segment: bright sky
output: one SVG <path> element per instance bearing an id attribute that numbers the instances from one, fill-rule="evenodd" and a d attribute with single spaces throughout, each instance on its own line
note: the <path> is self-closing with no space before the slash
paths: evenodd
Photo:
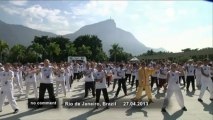
<path id="1" fill-rule="evenodd" d="M 148 47 L 157 48 L 164 47 L 167 51 L 178 52 L 185 48 L 197 48 L 212 47 L 213 37 L 213 27 L 212 23 L 213 19 L 213 3 L 206 1 L 119 1 L 70 1 L 59 1 L 55 0 L 51 1 L 32 1 L 26 0 L 8 1 L 0 1 L 0 19 L 7 23 L 24 25 L 32 28 L 55 33 L 61 35 L 74 32 L 85 25 L 102 21 L 111 18 L 115 20 L 117 27 L 121 28 L 132 33 L 137 39 Z"/>

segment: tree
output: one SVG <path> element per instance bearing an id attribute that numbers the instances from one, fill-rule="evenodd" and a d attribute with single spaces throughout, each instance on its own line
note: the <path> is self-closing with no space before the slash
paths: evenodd
<path id="1" fill-rule="evenodd" d="M 153 55 L 155 53 L 152 49 L 147 51 L 147 55 Z"/>
<path id="2" fill-rule="evenodd" d="M 90 49 L 90 47 L 83 45 L 80 47 L 78 47 L 78 55 L 82 56 L 86 56 L 89 60 L 92 53 Z"/>
<path id="3" fill-rule="evenodd" d="M 14 45 L 10 50 L 10 57 L 13 63 L 14 62 L 24 62 L 26 55 L 26 47 L 22 45 L 18 44 L 16 45 Z"/>
<path id="4" fill-rule="evenodd" d="M 75 44 L 69 43 L 71 44 L 66 44 L 66 50 L 67 56 L 70 56 L 78 54 L 76 53 L 76 49 L 74 45 Z"/>
<path id="5" fill-rule="evenodd" d="M 39 57 L 37 53 L 31 49 L 27 50 L 27 54 L 26 52 L 27 56 L 24 58 L 28 60 L 25 62 L 28 62 L 33 63 L 38 62 L 38 57 Z"/>
<path id="6" fill-rule="evenodd" d="M 73 43 L 77 49 L 80 47 L 82 47 L 82 45 L 89 47 L 90 47 L 90 49 L 92 53 L 90 57 L 91 60 L 93 60 L 97 61 L 96 56 L 98 54 L 102 54 L 103 50 L 102 47 L 102 43 L 101 41 L 97 36 L 93 35 L 82 35 L 84 36 L 79 36 L 78 39 L 77 37 Z"/>
<path id="7" fill-rule="evenodd" d="M 37 43 L 41 45 L 45 48 L 50 44 L 50 38 L 49 40 L 48 36 L 44 36 L 38 37 L 40 36 L 35 36 L 33 41 L 31 42 L 33 43 Z"/>
<path id="8" fill-rule="evenodd" d="M 106 54 L 103 50 L 99 49 L 97 49 L 98 51 L 95 58 L 96 61 L 99 62 L 107 61 L 108 59 L 107 55 Z"/>
<path id="9" fill-rule="evenodd" d="M 43 46 L 38 43 L 34 43 L 28 47 L 28 51 L 29 51 L 33 53 L 34 56 L 35 54 L 36 58 L 36 62 L 38 62 L 38 58 L 40 58 L 41 59 L 43 55 L 44 51 L 44 50 Z M 30 54 L 31 54 L 32 53 L 30 53 Z M 28 53 L 29 53 L 29 52 L 28 52 Z"/>
<path id="10" fill-rule="evenodd" d="M 69 39 L 67 38 L 62 37 L 64 36 L 55 36 L 57 37 L 53 37 L 49 38 L 50 43 L 51 42 L 54 42 L 59 45 L 60 49 L 63 50 L 66 48 L 66 45 L 71 43 Z"/>
<path id="11" fill-rule="evenodd" d="M 109 50 L 110 56 L 111 59 L 113 56 L 114 59 L 114 61 L 115 63 L 117 58 L 116 57 L 123 52 L 123 48 L 118 45 L 120 44 L 113 44 L 111 49 Z"/>
<path id="12" fill-rule="evenodd" d="M 9 47 L 7 43 L 1 40 L 0 41 L 0 62 L 4 61 L 3 60 L 3 53 L 8 50 L 9 50 Z"/>
<path id="13" fill-rule="evenodd" d="M 187 52 L 191 51 L 191 48 L 188 48 L 180 50 L 183 52 Z"/>
<path id="14" fill-rule="evenodd" d="M 56 58 L 53 59 L 53 56 L 58 56 L 59 55 L 61 50 L 59 46 L 59 45 L 54 42 L 52 43 L 51 43 L 47 46 L 46 50 L 48 54 L 52 61 Z"/>

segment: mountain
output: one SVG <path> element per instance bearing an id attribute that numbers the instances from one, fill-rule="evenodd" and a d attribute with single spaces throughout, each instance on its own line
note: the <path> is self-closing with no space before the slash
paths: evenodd
<path id="1" fill-rule="evenodd" d="M 92 35 L 96 35 L 102 40 L 103 48 L 106 53 L 108 53 L 108 51 L 111 47 L 112 44 L 117 43 L 122 47 L 124 48 L 124 51 L 131 53 L 134 55 L 138 55 L 147 51 L 151 49 L 152 48 L 147 47 L 136 39 L 131 33 L 116 27 L 116 24 L 114 20 L 110 19 L 101 22 L 89 25 L 87 25 L 81 28 L 77 31 L 73 33 L 65 35 L 63 36 L 73 41 L 74 40 L 79 36 L 82 35 L 90 34 Z M 18 25 L 8 24 L 0 20 L 0 39 L 6 41 L 10 47 L 16 44 L 21 44 L 25 46 L 26 46 L 30 45 L 34 38 L 34 36 L 42 36 L 46 35 L 50 37 L 53 37 L 58 35 L 48 32 L 40 31 L 20 25 Z M 152 49 L 155 51 L 165 51 L 165 50 L 161 48 L 159 49 Z"/>
<path id="2" fill-rule="evenodd" d="M 124 48 L 124 51 L 131 53 L 134 55 L 138 55 L 147 51 L 148 50 L 152 49 L 148 47 L 147 47 L 136 39 L 131 33 L 116 27 L 116 24 L 114 20 L 110 19 L 101 22 L 89 25 L 87 25 L 81 28 L 77 31 L 75 33 L 64 35 L 64 37 L 68 38 L 71 40 L 75 40 L 78 36 L 83 35 L 89 34 L 93 35 L 97 35 L 102 41 L 104 51 L 108 53 L 108 51 L 111 47 L 112 44 L 117 43 L 122 47 Z M 154 49 L 154 51 L 160 51 L 160 50 L 164 51 L 165 50 L 161 48 L 159 49 Z"/>
<path id="3" fill-rule="evenodd" d="M 33 29 L 20 25 L 16 25 L 4 23 L 4 22 L 0 20 L 0 38 L 1 40 L 5 40 L 8 44 L 10 47 L 16 44 L 21 44 L 26 46 L 30 45 L 33 40 L 34 40 L 34 36 L 40 36 L 44 35 L 51 36 L 55 36 L 57 35 L 49 32 L 46 32 Z"/>

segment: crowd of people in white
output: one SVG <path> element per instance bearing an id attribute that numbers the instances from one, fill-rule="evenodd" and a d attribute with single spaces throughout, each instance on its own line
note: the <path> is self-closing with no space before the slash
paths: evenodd
<path id="1" fill-rule="evenodd" d="M 92 96 L 96 98 L 96 102 L 98 103 L 100 98 L 101 92 L 102 91 L 106 103 L 109 102 L 108 92 L 107 90 L 112 84 L 112 91 L 114 91 L 117 83 L 118 85 L 117 90 L 115 94 L 115 98 L 117 98 L 122 87 L 125 96 L 128 96 L 127 89 L 127 85 L 131 85 L 130 89 L 136 86 L 136 92 L 141 85 L 142 85 L 140 81 L 146 81 L 141 78 L 139 72 L 142 67 L 139 62 L 133 63 L 103 63 L 89 62 L 85 63 L 79 62 L 66 63 L 68 62 L 54 63 L 50 63 L 50 61 L 46 59 L 43 63 L 35 64 L 30 63 L 23 65 L 17 63 L 11 64 L 6 62 L 3 66 L 0 62 L 0 113 L 2 110 L 6 97 L 8 101 L 16 114 L 19 110 L 16 101 L 14 97 L 14 89 L 18 90 L 20 94 L 25 94 L 25 98 L 27 99 L 32 86 L 35 97 L 40 101 L 44 101 L 44 95 L 47 88 L 50 100 L 55 101 L 55 96 L 57 97 L 59 93 L 59 87 L 61 87 L 63 91 L 64 96 L 67 96 L 67 92 L 70 92 L 74 81 L 79 81 L 80 79 L 85 81 L 85 98 L 89 96 L 89 93 L 91 90 Z M 200 90 L 200 94 L 198 100 L 199 102 L 203 102 L 202 98 L 207 88 L 210 93 L 210 100 L 213 101 L 213 68 L 212 63 L 207 59 L 202 61 L 196 61 L 190 60 L 185 63 L 181 64 L 171 63 L 171 61 L 157 62 L 152 61 L 148 64 L 146 64 L 144 68 L 151 68 L 155 71 L 149 76 L 149 87 L 152 92 L 154 88 L 154 82 L 156 85 L 157 92 L 160 92 L 161 88 L 167 93 L 164 102 L 162 109 L 162 112 L 166 112 L 165 108 L 168 105 L 169 99 L 174 92 L 178 102 L 182 109 L 186 111 L 183 98 L 180 87 L 185 87 L 188 92 L 191 83 L 192 91 Z M 153 102 L 150 97 L 150 103 Z M 142 75 L 146 75 L 145 71 Z M 56 85 L 55 90 L 54 85 Z"/>

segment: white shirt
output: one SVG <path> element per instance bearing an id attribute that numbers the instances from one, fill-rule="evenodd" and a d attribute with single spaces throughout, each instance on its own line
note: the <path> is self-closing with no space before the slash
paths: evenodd
<path id="1" fill-rule="evenodd" d="M 65 81 L 65 72 L 64 68 L 62 68 L 57 72 L 59 72 L 56 76 L 56 81 Z"/>
<path id="2" fill-rule="evenodd" d="M 178 71 L 172 72 L 174 71 L 170 71 L 168 73 L 169 75 L 168 88 L 172 87 L 171 88 L 175 86 L 178 86 L 179 84 L 179 72 Z"/>
<path id="3" fill-rule="evenodd" d="M 79 65 L 79 72 L 82 72 L 84 70 L 84 66 L 83 65 Z"/>
<path id="4" fill-rule="evenodd" d="M 111 75 L 112 73 L 112 71 L 110 67 L 108 67 L 105 69 L 105 72 L 107 75 Z"/>
<path id="5" fill-rule="evenodd" d="M 20 76 L 19 71 L 19 69 L 15 69 L 14 71 L 13 69 L 14 74 L 14 78 L 17 79 L 19 79 L 19 74 Z"/>
<path id="6" fill-rule="evenodd" d="M 195 69 L 195 74 L 196 76 L 200 76 L 201 74 L 201 67 L 199 67 Z"/>
<path id="7" fill-rule="evenodd" d="M 79 66 L 78 65 L 74 65 L 73 68 L 73 73 L 78 73 L 79 71 Z"/>
<path id="8" fill-rule="evenodd" d="M 73 66 L 71 65 L 68 67 L 70 74 L 68 75 L 73 76 L 74 72 L 73 70 Z"/>
<path id="9" fill-rule="evenodd" d="M 102 81 L 99 81 L 95 82 L 95 85 L 96 89 L 100 89 L 107 88 L 106 80 L 105 73 L 104 71 L 98 72 L 99 71 L 96 72 L 94 77 L 96 77 L 94 78 Z"/>
<path id="10" fill-rule="evenodd" d="M 113 68 L 112 71 L 114 80 L 115 79 L 119 78 L 118 77 L 117 74 L 117 70 L 120 68 Z"/>
<path id="11" fill-rule="evenodd" d="M 210 78 L 211 77 L 211 73 L 210 66 L 206 65 L 205 67 L 204 65 L 202 66 L 203 72 L 207 75 L 209 75 L 209 77 L 207 77 L 202 74 L 202 77 L 206 78 Z"/>
<path id="12" fill-rule="evenodd" d="M 2 87 L 2 90 L 9 90 L 13 89 L 13 84 L 14 72 L 10 70 L 8 72 L 4 71 L 0 72 L 0 79 Z"/>
<path id="13" fill-rule="evenodd" d="M 133 68 L 132 75 L 133 76 L 135 76 L 138 72 L 137 73 L 138 69 L 137 68 Z"/>
<path id="14" fill-rule="evenodd" d="M 65 69 L 65 73 L 64 73 L 66 77 L 72 76 L 71 75 L 71 73 L 69 68 L 65 68 L 64 71 Z"/>
<path id="15" fill-rule="evenodd" d="M 89 82 L 94 81 L 93 70 L 92 68 L 88 68 L 90 69 L 86 69 L 82 72 L 84 72 L 85 80 L 85 82 Z"/>
<path id="16" fill-rule="evenodd" d="M 125 77 L 125 69 L 124 68 L 117 71 L 117 75 L 119 79 L 124 79 Z"/>
<path id="17" fill-rule="evenodd" d="M 169 70 L 165 67 L 163 68 L 161 67 L 159 71 L 159 73 L 158 77 L 161 79 L 166 79 L 167 77 L 167 75 L 166 75 L 168 71 L 166 70 Z"/>
<path id="18" fill-rule="evenodd" d="M 150 75 L 153 77 L 157 77 L 159 73 L 159 70 L 157 70 L 153 73 L 155 74 Z"/>
<path id="19" fill-rule="evenodd" d="M 0 72 L 5 70 L 4 69 L 3 67 L 0 67 Z"/>
<path id="20" fill-rule="evenodd" d="M 45 67 L 41 68 L 42 78 L 41 83 L 53 83 L 53 70 L 52 66 L 48 66 L 50 67 Z"/>
<path id="21" fill-rule="evenodd" d="M 26 82 L 36 82 L 36 74 L 34 73 L 28 73 L 26 77 Z"/>
<path id="22" fill-rule="evenodd" d="M 194 76 L 194 69 L 195 71 L 194 65 L 190 64 L 192 65 L 187 64 L 187 76 Z"/>
<path id="23" fill-rule="evenodd" d="M 36 80 L 41 80 L 42 79 L 42 75 L 40 71 L 39 73 L 36 74 Z"/>
<path id="24" fill-rule="evenodd" d="M 126 74 L 131 74 L 131 69 L 132 68 L 128 67 L 126 69 Z"/>
<path id="25" fill-rule="evenodd" d="M 138 75 L 138 70 L 137 68 L 137 73 L 135 75 L 135 80 L 139 80 Z"/>

